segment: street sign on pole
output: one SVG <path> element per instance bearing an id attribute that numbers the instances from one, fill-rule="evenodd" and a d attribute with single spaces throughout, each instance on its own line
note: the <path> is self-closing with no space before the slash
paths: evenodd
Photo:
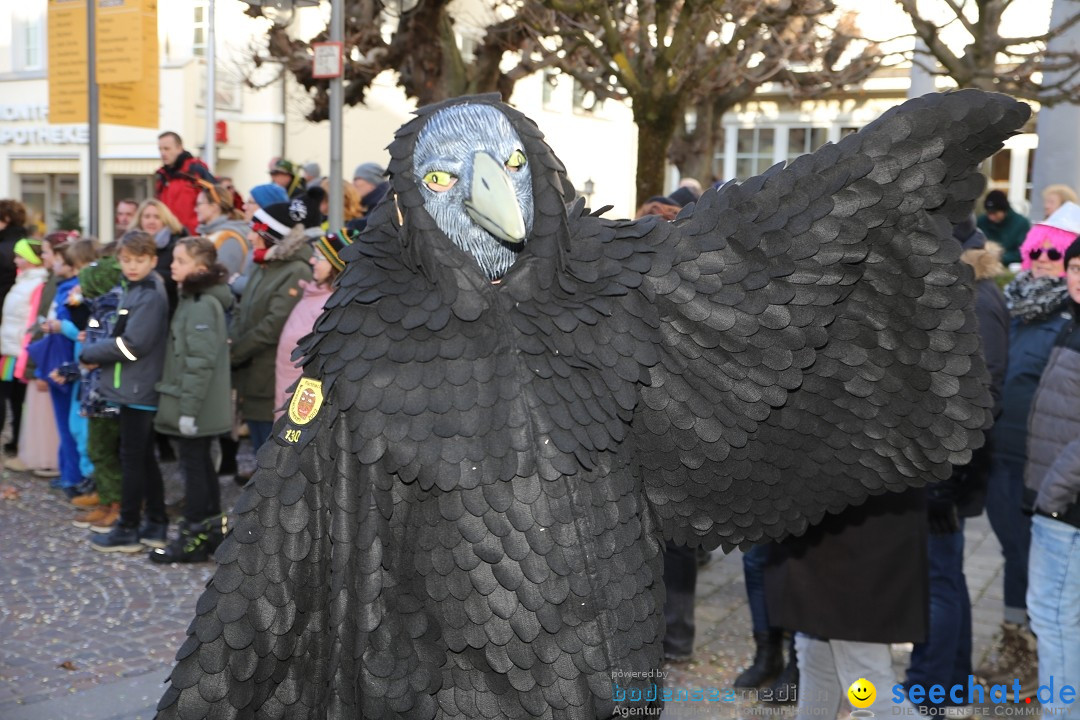
<path id="1" fill-rule="evenodd" d="M 312 78 L 317 79 L 323 79 L 340 78 L 343 73 L 343 42 L 331 41 L 329 42 L 316 42 L 311 44 L 314 55 L 313 61 Z"/>

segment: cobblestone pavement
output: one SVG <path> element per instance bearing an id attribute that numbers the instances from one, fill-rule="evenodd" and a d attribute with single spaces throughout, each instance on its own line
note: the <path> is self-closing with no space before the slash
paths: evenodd
<path id="1" fill-rule="evenodd" d="M 70 523 L 77 512 L 58 490 L 50 490 L 48 481 L 26 473 L 3 472 L 1 485 L 14 489 L 15 497 L 0 500 L 0 718 L 7 718 L 12 708 L 83 691 L 160 668 L 159 683 L 168 673 L 168 668 L 192 618 L 198 594 L 211 576 L 212 564 L 153 566 L 143 554 L 99 553 L 88 546 L 89 531 L 73 528 Z M 168 502 L 182 497 L 182 481 L 174 462 L 162 465 Z M 240 491 L 230 479 L 222 481 L 223 507 L 231 507 Z"/>
<path id="2" fill-rule="evenodd" d="M 47 482 L 29 475 L 5 472 L 1 484 L 15 490 L 14 499 L 0 492 L 0 639 L 0 718 L 44 720 L 82 718 L 97 720 L 147 720 L 162 689 L 162 682 L 194 612 L 195 600 L 212 573 L 212 565 L 152 566 L 143 555 L 101 554 L 88 549 L 85 532 L 69 526 L 75 511 Z M 714 551 L 711 562 L 699 573 L 696 611 L 697 639 L 695 662 L 665 669 L 668 686 L 727 688 L 752 655 L 750 623 L 739 552 L 726 556 Z M 984 517 L 968 522 L 966 571 L 973 604 L 976 666 L 987 652 L 1002 617 L 1001 553 Z M 711 717 L 760 717 L 767 714 L 793 714 L 790 708 L 772 708 L 770 713 L 753 701 L 705 708 L 669 705 L 663 720 Z M 164 465 L 168 500 L 179 497 L 181 484 L 174 464 Z M 126 692 L 137 692 L 131 711 L 118 714 L 112 702 Z M 227 479 L 222 482 L 224 507 L 232 507 L 239 490 Z M 898 676 L 903 673 L 910 647 L 893 646 Z M 248 454 L 241 462 L 253 462 Z"/>

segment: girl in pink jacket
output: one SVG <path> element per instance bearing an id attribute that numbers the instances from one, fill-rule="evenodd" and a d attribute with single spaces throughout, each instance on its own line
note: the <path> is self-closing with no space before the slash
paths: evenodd
<path id="1" fill-rule="evenodd" d="M 291 395 L 291 388 L 301 375 L 301 369 L 295 365 L 291 358 L 293 350 L 297 347 L 299 340 L 310 333 L 332 291 L 335 279 L 346 266 L 339 253 L 354 241 L 356 235 L 343 228 L 335 232 L 331 232 L 318 239 L 313 246 L 314 252 L 310 262 L 313 268 L 313 278 L 311 282 L 300 281 L 303 296 L 294 307 L 283 328 L 277 349 L 275 377 L 276 381 L 275 406 L 275 421 L 282 415 Z"/>

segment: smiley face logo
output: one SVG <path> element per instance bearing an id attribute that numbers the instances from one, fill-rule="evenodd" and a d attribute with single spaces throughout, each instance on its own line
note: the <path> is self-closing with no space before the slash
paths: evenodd
<path id="1" fill-rule="evenodd" d="M 864 678 L 858 678 L 849 688 L 847 693 L 849 701 L 854 707 L 862 709 L 871 706 L 874 702 L 876 698 L 876 689 L 874 685 Z"/>

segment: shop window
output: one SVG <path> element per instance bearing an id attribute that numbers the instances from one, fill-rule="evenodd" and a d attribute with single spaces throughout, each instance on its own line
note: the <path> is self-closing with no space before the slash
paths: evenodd
<path id="1" fill-rule="evenodd" d="M 80 229 L 79 200 L 79 175 L 69 174 L 49 174 L 47 175 L 20 175 L 19 182 L 21 199 L 27 209 L 28 221 L 46 232 L 58 229 Z"/>

